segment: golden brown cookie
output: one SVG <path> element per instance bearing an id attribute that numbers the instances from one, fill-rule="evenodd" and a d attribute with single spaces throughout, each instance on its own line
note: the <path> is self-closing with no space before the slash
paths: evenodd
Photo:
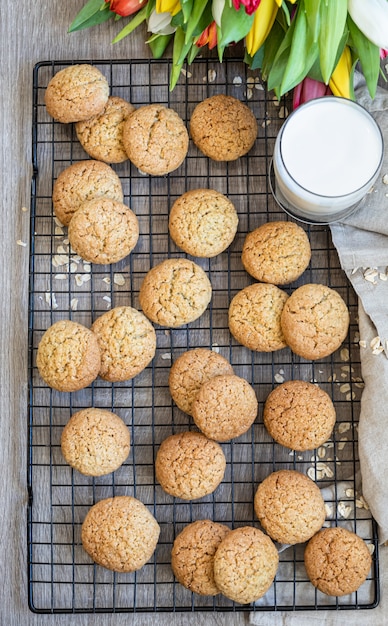
<path id="1" fill-rule="evenodd" d="M 145 505 L 137 499 L 129 496 L 117 496 L 102 500 L 90 508 L 82 525 L 81 537 L 83 548 L 96 563 L 110 570 L 121 572 L 131 572 L 140 569 L 152 556 L 156 548 L 160 531 L 158 523 Z"/>
<path id="2" fill-rule="evenodd" d="M 49 82 L 45 94 L 45 103 L 47 111 L 52 118 L 63 123 L 70 123 L 85 120 L 100 113 L 105 106 L 109 96 L 109 87 L 107 79 L 96 67 L 86 64 L 76 64 L 68 67 L 56 73 Z"/>
<path id="3" fill-rule="evenodd" d="M 235 295 L 230 304 L 229 311 L 229 328 L 231 333 L 238 342 L 252 350 L 257 351 L 270 352 L 284 348 L 287 344 L 281 326 L 280 320 L 284 305 L 287 300 L 288 294 L 273 284 L 255 283 L 243 289 Z"/>
<path id="4" fill-rule="evenodd" d="M 277 571 L 279 560 L 278 551 L 270 538 L 258 529 L 250 526 L 245 526 L 230 531 L 220 543 L 214 557 L 214 577 L 216 585 L 225 596 L 234 601 L 243 604 L 254 602 L 263 596 L 268 590 L 272 584 Z"/>
<path id="5" fill-rule="evenodd" d="M 101 476 L 115 471 L 121 466 L 128 456 L 130 448 L 130 433 L 128 428 L 119 416 L 107 410 L 96 408 L 88 408 L 74 413 L 63 429 L 61 439 L 61 449 L 66 462 L 84 475 L 93 476 Z"/>
<path id="6" fill-rule="evenodd" d="M 135 110 L 134 106 L 122 98 L 115 96 L 110 96 L 102 112 L 84 121 L 77 122 L 75 126 L 77 137 L 83 148 L 92 158 L 108 163 L 121 163 L 128 159 L 122 140 L 124 124 L 131 113 Z"/>
<path id="7" fill-rule="evenodd" d="M 294 281 L 301 276 L 309 264 L 311 256 L 311 247 L 306 233 L 300 226 L 292 222 L 281 221 L 265 223 L 247 235 L 242 249 L 242 262 L 247 272 L 259 281 L 279 285 L 284 285 Z"/>
<path id="8" fill-rule="evenodd" d="M 253 423 L 257 415 L 258 409 L 258 403 L 255 392 L 249 383 L 245 379 L 233 374 L 213 377 L 202 385 L 192 404 L 192 416 L 197 426 L 208 438 L 223 442 L 239 436 L 247 431 Z"/>
<path id="9" fill-rule="evenodd" d="M 100 197 L 105 197 L 110 198 L 119 202 L 123 202 L 123 192 L 120 179 L 114 170 L 108 165 L 99 161 L 93 160 L 84 160 L 72 164 L 60 173 L 53 186 L 53 203 L 54 213 L 61 223 L 67 226 L 75 212 L 84 201 Z"/>
<path id="10" fill-rule="evenodd" d="M 309 382 L 298 380 L 291 380 L 281 384 L 270 393 L 264 405 L 264 424 L 271 436 L 280 444 L 293 450 L 302 451 L 315 449 L 324 443 L 330 438 L 336 419 L 336 412 L 332 401 L 329 395 L 317 385 Z"/>
<path id="11" fill-rule="evenodd" d="M 225 456 L 219 444 L 209 439 L 200 433 L 186 431 L 170 436 L 162 442 L 156 456 L 155 467 L 156 477 L 164 491 L 173 496 L 186 500 L 198 499 L 210 494 L 218 487 L 223 478 L 226 466 Z"/>
<path id="12" fill-rule="evenodd" d="M 156 345 L 156 333 L 151 323 L 140 311 L 128 306 L 114 307 L 96 319 L 91 327 L 97 338 L 101 356 L 101 365 L 99 373 L 102 379 L 112 382 L 117 382 L 131 379 L 142 371 L 151 361 L 155 355 Z"/>
<path id="13" fill-rule="evenodd" d="M 261 524 L 270 537 L 278 542 L 291 545 L 304 542 L 311 538 L 322 526 L 325 520 L 325 504 L 319 488 L 312 480 L 305 475 L 295 470 L 279 470 L 267 476 L 259 486 L 255 494 L 254 503 L 255 512 Z"/>
<path id="14" fill-rule="evenodd" d="M 174 362 L 170 370 L 168 383 L 170 392 L 173 399 L 179 408 L 186 413 L 192 415 L 192 404 L 201 386 L 206 382 L 215 376 L 234 373 L 233 369 L 229 362 L 221 355 L 212 350 L 204 348 L 196 348 L 185 352 Z"/>
<path id="15" fill-rule="evenodd" d="M 318 284 L 306 284 L 295 290 L 286 302 L 281 315 L 281 326 L 286 342 L 294 353 L 304 358 L 313 360 L 326 357 L 338 349 L 346 337 L 349 326 L 349 312 L 343 299 L 336 291 L 324 285 Z"/>
<path id="16" fill-rule="evenodd" d="M 105 197 L 99 197 L 84 202 L 71 218 L 68 230 L 68 236 L 72 249 L 85 260 L 97 264 L 113 264 L 125 258 L 135 247 L 139 237 L 139 224 L 136 216 L 131 209 L 122 203 Z"/>
<path id="17" fill-rule="evenodd" d="M 225 525 L 207 519 L 196 521 L 186 526 L 174 540 L 171 556 L 171 564 L 174 575 L 182 585 L 191 591 L 203 595 L 215 596 L 220 592 L 214 581 L 214 555 L 220 543 L 231 530 Z"/>
<path id="18" fill-rule="evenodd" d="M 70 320 L 62 320 L 55 323 L 46 330 L 39 343 L 37 353 L 37 367 L 42 378 L 49 386 L 60 391 L 71 392 L 85 388 L 97 378 L 101 362 L 100 352 L 96 335 L 86 327 Z"/>
<path id="19" fill-rule="evenodd" d="M 311 538 L 305 549 L 304 560 L 307 573 L 312 584 L 322 592 L 330 596 L 343 596 L 355 592 L 365 581 L 371 568 L 372 560 L 366 543 L 356 534 L 346 529 L 337 527 L 323 529 Z"/>
<path id="20" fill-rule="evenodd" d="M 157 104 L 150 104 L 139 108 L 130 115 L 123 127 L 123 143 L 129 159 L 137 167 L 143 172 L 157 176 L 162 176 L 178 168 L 184 160 L 188 150 L 189 142 L 188 133 L 183 121 L 173 109 Z"/>
<path id="21" fill-rule="evenodd" d="M 252 148 L 257 136 L 258 128 L 256 119 L 249 107 L 236 98 L 222 94 L 218 94 L 204 100 L 195 107 L 190 122 L 190 131 L 193 142 L 205 155 L 216 161 L 232 161 L 244 155 Z"/>
<path id="22" fill-rule="evenodd" d="M 211 258 L 221 253 L 233 242 L 238 226 L 238 216 L 235 207 L 227 197 L 217 191 L 209 189 L 197 189 L 186 192 L 175 201 L 171 209 L 169 219 L 169 229 L 170 235 L 178 247 L 193 256 Z"/>
<path id="23" fill-rule="evenodd" d="M 152 321 L 160 325 L 175 328 L 194 321 L 204 313 L 211 299 L 212 293 L 211 283 L 203 269 L 193 261 L 183 258 L 174 258 L 163 261 L 151 269 L 146 275 L 140 289 L 139 296 L 140 306 L 147 317 Z"/>

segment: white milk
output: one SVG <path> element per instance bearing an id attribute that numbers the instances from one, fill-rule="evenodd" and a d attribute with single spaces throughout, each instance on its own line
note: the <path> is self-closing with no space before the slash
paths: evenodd
<path id="1" fill-rule="evenodd" d="M 331 215 L 341 212 L 357 203 L 367 193 L 377 177 L 381 167 L 383 155 L 383 142 L 381 132 L 373 117 L 361 106 L 347 99 L 334 97 L 324 97 L 310 101 L 296 109 L 285 122 L 276 140 L 274 156 L 274 167 L 277 185 L 285 198 L 296 210 L 300 210 L 305 214 L 313 213 L 316 220 L 319 214 Z"/>

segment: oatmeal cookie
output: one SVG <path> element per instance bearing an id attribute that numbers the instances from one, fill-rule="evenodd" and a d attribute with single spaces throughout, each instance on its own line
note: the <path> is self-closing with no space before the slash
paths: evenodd
<path id="1" fill-rule="evenodd" d="M 344 301 L 338 292 L 324 285 L 318 284 L 306 284 L 296 289 L 287 300 L 281 314 L 281 326 L 286 342 L 293 352 L 303 358 L 313 360 L 326 357 L 338 349 L 346 337 L 349 326 L 349 312 Z"/>
<path id="2" fill-rule="evenodd" d="M 68 236 L 72 249 L 85 260 L 97 264 L 113 264 L 125 258 L 135 247 L 139 237 L 139 224 L 136 216 L 131 209 L 122 203 L 105 197 L 101 197 L 85 201 L 75 213 L 69 223 Z"/>
<path id="3" fill-rule="evenodd" d="M 139 298 L 141 308 L 147 317 L 152 321 L 160 325 L 176 328 L 194 321 L 204 313 L 211 299 L 212 293 L 211 283 L 203 269 L 191 260 L 179 258 L 165 260 L 153 267 L 146 275 L 140 289 Z"/>
<path id="4" fill-rule="evenodd" d="M 242 262 L 247 272 L 257 280 L 263 282 L 278 285 L 285 285 L 298 279 L 308 266 L 311 256 L 311 249 L 308 237 L 303 228 L 293 222 L 279 221 L 265 223 L 247 235 L 242 249 Z"/>
<path id="5" fill-rule="evenodd" d="M 83 548 L 96 563 L 110 570 L 121 572 L 132 572 L 140 569 L 152 556 L 156 548 L 160 531 L 158 523 L 145 505 L 137 499 L 129 496 L 114 496 L 100 501 L 89 509 L 82 526 L 81 537 Z"/>
<path id="6" fill-rule="evenodd" d="M 284 305 L 288 297 L 286 293 L 275 285 L 262 283 L 255 283 L 243 289 L 235 295 L 230 304 L 229 311 L 229 328 L 231 333 L 238 342 L 252 350 L 257 351 L 269 352 L 282 349 L 287 345 L 281 326 L 280 320 Z"/>
<path id="7" fill-rule="evenodd" d="M 123 420 L 117 415 L 107 410 L 96 408 L 88 408 L 74 413 L 63 429 L 61 439 L 61 449 L 66 462 L 81 473 L 90 476 L 102 476 L 115 471 L 122 465 L 128 456 L 130 448 L 130 432 Z"/>
<path id="8" fill-rule="evenodd" d="M 278 551 L 270 538 L 258 529 L 250 526 L 245 526 L 230 531 L 220 543 L 214 557 L 214 576 L 215 582 L 221 593 L 233 601 L 243 604 L 254 602 L 263 596 L 268 590 L 272 584 L 277 571 L 279 560 Z"/>
<path id="9" fill-rule="evenodd" d="M 258 408 L 258 403 L 255 392 L 249 383 L 241 377 L 233 374 L 213 377 L 202 385 L 192 404 L 192 416 L 197 427 L 208 437 L 217 441 L 224 442 L 241 435 L 249 429 L 257 416 Z"/>
<path id="10" fill-rule="evenodd" d="M 238 226 L 238 217 L 236 209 L 230 200 L 222 194 L 212 189 L 197 189 L 186 192 L 175 201 L 171 209 L 169 217 L 169 231 L 171 237 L 178 247 L 193 256 L 211 258 L 221 253 L 233 242 Z"/>
<path id="11" fill-rule="evenodd" d="M 117 382 L 131 379 L 141 372 L 153 359 L 156 349 L 156 333 L 151 323 L 140 311 L 128 306 L 114 307 L 96 319 L 91 328 L 97 338 L 101 356 L 101 365 L 99 373 L 102 379 L 112 382 Z"/>
<path id="12" fill-rule="evenodd" d="M 135 110 L 134 106 L 122 98 L 115 96 L 110 96 L 102 112 L 84 121 L 77 122 L 75 128 L 78 139 L 86 153 L 95 159 L 108 163 L 120 163 L 127 160 L 128 156 L 124 148 L 122 137 L 124 124 L 131 113 Z"/>
<path id="13" fill-rule="evenodd" d="M 342 596 L 353 593 L 365 582 L 371 567 L 372 559 L 366 543 L 356 534 L 346 529 L 337 527 L 323 529 L 311 538 L 305 549 L 304 560 L 307 573 L 312 584 L 322 592 L 330 596 Z"/>
<path id="14" fill-rule="evenodd" d="M 109 87 L 107 79 L 96 67 L 88 64 L 75 64 L 57 72 L 48 83 L 44 98 L 47 111 L 52 118 L 63 123 L 71 123 L 85 120 L 100 113 L 106 105 L 109 95 Z"/>
<path id="15" fill-rule="evenodd" d="M 196 348 L 185 352 L 174 362 L 170 370 L 168 383 L 170 392 L 173 399 L 179 408 L 186 413 L 192 415 L 192 404 L 201 386 L 206 382 L 215 376 L 235 373 L 229 362 L 221 355 L 212 350 L 204 348 Z"/>
<path id="16" fill-rule="evenodd" d="M 187 431 L 170 436 L 162 442 L 156 456 L 155 467 L 156 477 L 164 491 L 173 496 L 186 500 L 198 499 L 210 494 L 218 487 L 223 478 L 226 466 L 226 460 L 222 449 L 218 443 L 209 439 L 200 433 Z"/>
<path id="17" fill-rule="evenodd" d="M 214 555 L 220 543 L 231 530 L 225 525 L 207 519 L 196 521 L 186 526 L 174 540 L 171 556 L 171 564 L 174 575 L 182 585 L 191 591 L 203 595 L 215 596 L 220 592 L 214 581 Z"/>
<path id="18" fill-rule="evenodd" d="M 123 126 L 123 143 L 128 157 L 135 166 L 145 173 L 157 176 L 162 176 L 177 169 L 185 159 L 188 150 L 189 142 L 188 133 L 183 121 L 173 109 L 157 104 L 149 104 L 136 109 L 129 117 Z"/>
<path id="19" fill-rule="evenodd" d="M 63 225 L 68 226 L 76 210 L 78 210 L 83 202 L 89 200 L 99 197 L 105 197 L 110 198 L 119 202 L 123 202 L 123 192 L 120 179 L 114 170 L 108 165 L 100 161 L 92 160 L 82 160 L 71 165 L 61 172 L 55 182 L 53 188 L 53 207 L 55 215 Z"/>
<path id="20" fill-rule="evenodd" d="M 55 323 L 46 330 L 39 343 L 37 353 L 37 367 L 42 378 L 49 386 L 60 391 L 71 392 L 85 388 L 97 378 L 101 362 L 100 352 L 96 335 L 91 330 L 80 324 L 69 320 L 62 320 Z"/>
<path id="21" fill-rule="evenodd" d="M 319 488 L 312 480 L 305 475 L 295 470 L 279 470 L 267 476 L 259 486 L 255 494 L 254 503 L 255 512 L 262 526 L 271 538 L 281 543 L 292 545 L 305 542 L 320 530 L 325 520 L 325 504 Z"/>
<path id="22" fill-rule="evenodd" d="M 216 161 L 230 161 L 235 160 L 244 155 L 253 147 L 258 131 L 257 121 L 249 107 L 236 98 L 222 94 L 218 94 L 204 100 L 195 107 L 190 122 L 190 131 L 192 139 L 195 144 L 203 154 Z"/>
<path id="23" fill-rule="evenodd" d="M 317 385 L 309 382 L 298 380 L 291 380 L 281 384 L 270 393 L 264 405 L 264 424 L 270 435 L 280 444 L 293 450 L 302 451 L 315 449 L 324 443 L 330 438 L 336 419 L 336 412 L 332 401 L 329 395 Z"/>

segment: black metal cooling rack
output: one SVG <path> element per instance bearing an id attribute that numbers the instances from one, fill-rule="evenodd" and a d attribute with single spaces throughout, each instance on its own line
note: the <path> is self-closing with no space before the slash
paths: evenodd
<path id="1" fill-rule="evenodd" d="M 173 93 L 168 90 L 170 61 L 91 61 L 108 77 L 112 94 L 123 97 L 137 106 L 157 101 L 175 109 L 187 123 L 196 103 L 216 93 L 227 93 L 248 103 L 258 119 L 259 137 L 249 155 L 231 163 L 213 163 L 191 145 L 184 165 L 166 177 L 146 177 L 128 162 L 114 166 L 121 179 L 126 202 L 139 217 L 141 237 L 130 257 L 112 266 L 89 265 L 69 250 L 66 229 L 54 220 L 51 201 L 53 183 L 60 172 L 74 162 L 87 157 L 76 138 L 73 126 L 56 123 L 46 113 L 43 94 L 52 75 L 73 62 L 41 62 L 33 70 L 33 167 L 30 252 L 28 452 L 28 572 L 30 609 L 39 613 L 215 611 L 354 609 L 373 608 L 379 601 L 377 528 L 359 492 L 357 431 L 362 385 L 359 356 L 356 296 L 342 272 L 326 226 L 306 227 L 312 247 L 312 262 L 299 281 L 286 287 L 289 292 L 305 282 L 323 282 L 338 290 L 350 309 L 351 321 L 349 333 L 341 349 L 326 359 L 312 362 L 299 358 L 288 349 L 272 353 L 254 353 L 234 342 L 227 328 L 227 306 L 236 292 L 253 281 L 242 268 L 240 257 L 245 234 L 267 220 L 288 219 L 270 195 L 268 175 L 275 138 L 289 107 L 287 100 L 279 104 L 254 72 L 239 60 L 227 59 L 221 66 L 215 59 L 199 59 L 184 70 Z M 201 187 L 215 188 L 232 199 L 239 213 L 239 231 L 230 249 L 212 260 L 198 260 L 214 285 L 211 306 L 198 321 L 175 331 L 157 327 L 157 352 L 152 364 L 130 382 L 111 384 L 98 379 L 87 389 L 71 394 L 50 390 L 40 378 L 36 368 L 36 349 L 43 332 L 56 320 L 68 318 L 88 325 L 108 308 L 125 304 L 138 308 L 139 285 L 150 267 L 168 256 L 184 256 L 168 236 L 168 210 L 174 200 L 186 190 Z M 170 550 L 175 536 L 190 521 L 208 517 L 235 527 L 258 523 L 253 513 L 253 499 L 258 483 L 272 471 L 292 467 L 311 476 L 325 492 L 328 525 L 335 524 L 354 530 L 372 547 L 374 563 L 369 576 L 358 592 L 341 598 L 326 597 L 309 584 L 303 564 L 303 546 L 297 545 L 280 552 L 280 567 L 270 591 L 254 605 L 238 605 L 221 595 L 214 598 L 192 594 L 175 581 L 170 566 Z M 215 493 L 198 501 L 184 502 L 166 495 L 154 479 L 154 456 L 161 441 L 172 433 L 195 428 L 190 418 L 173 405 L 167 383 L 171 363 L 187 349 L 199 346 L 215 349 L 228 358 L 237 373 L 253 385 L 259 401 L 259 417 L 247 434 L 222 445 L 227 459 L 226 477 Z M 80 526 L 90 506 L 101 498 L 123 494 L 136 496 L 152 511 L 161 526 L 160 540 L 153 558 L 139 572 L 119 575 L 94 564 L 80 546 Z M 273 442 L 262 423 L 263 404 L 270 391 L 280 383 L 291 378 L 315 381 L 333 397 L 338 419 L 329 444 L 309 453 L 295 453 Z M 67 466 L 60 452 L 60 432 L 72 413 L 89 405 L 116 411 L 131 429 L 132 449 L 128 459 L 116 473 L 100 478 L 85 477 Z"/>

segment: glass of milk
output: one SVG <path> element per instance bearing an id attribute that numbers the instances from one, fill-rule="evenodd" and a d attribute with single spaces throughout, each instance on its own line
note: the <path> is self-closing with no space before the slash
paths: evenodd
<path id="1" fill-rule="evenodd" d="M 344 217 L 357 208 L 361 200 L 371 189 L 379 174 L 382 165 L 384 150 L 383 138 L 380 128 L 369 112 L 360 105 L 348 99 L 332 96 L 326 96 L 305 102 L 290 114 L 280 130 L 275 143 L 273 162 L 275 184 L 272 188 L 275 199 L 285 211 L 300 220 L 310 223 L 329 223 Z"/>

